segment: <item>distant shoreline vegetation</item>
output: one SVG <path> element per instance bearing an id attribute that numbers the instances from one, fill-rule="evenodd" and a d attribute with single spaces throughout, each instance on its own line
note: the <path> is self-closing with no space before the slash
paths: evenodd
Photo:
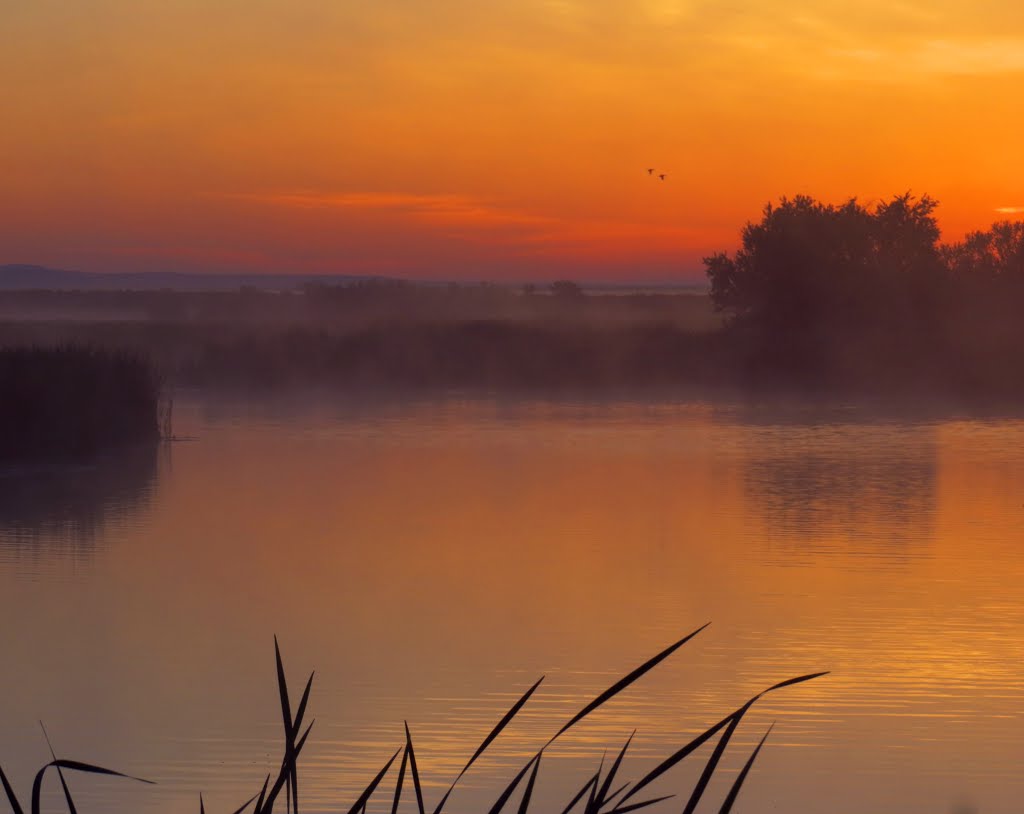
<path id="1" fill-rule="evenodd" d="M 155 443 L 160 436 L 161 385 L 154 368 L 142 357 L 129 352 L 76 345 L 60 345 L 55 347 L 7 347 L 0 350 L 0 462 L 7 463 L 41 460 L 70 461 L 89 460 L 109 450 L 144 443 Z"/>
<path id="2" fill-rule="evenodd" d="M 790 382 L 828 388 L 850 385 L 884 390 L 918 387 L 968 393 L 1024 393 L 1020 350 L 1024 329 L 1024 222 L 1002 221 L 955 244 L 942 244 L 934 212 L 938 202 L 926 195 L 918 199 L 907 193 L 868 207 L 853 198 L 840 205 L 827 205 L 804 195 L 765 207 L 760 221 L 743 228 L 741 248 L 731 257 L 722 252 L 704 260 L 715 309 L 728 316 L 728 330 L 748 375 L 758 381 Z"/>
<path id="3" fill-rule="evenodd" d="M 593 292 L 566 279 L 547 286 L 443 285 L 374 279 L 334 285 L 307 281 L 292 291 L 0 291 L 0 345 L 79 343 L 151 359 L 175 386 L 261 390 L 291 387 L 335 387 L 346 391 L 606 391 L 642 388 L 719 390 L 776 388 L 804 393 L 881 396 L 942 396 L 972 400 L 1024 398 L 1024 319 L 1024 222 L 1002 222 L 953 244 L 941 244 L 933 199 L 905 194 L 867 207 L 854 200 L 832 206 L 801 195 L 766 207 L 759 222 L 746 224 L 735 254 L 717 253 L 703 260 L 711 293 L 653 289 Z"/>

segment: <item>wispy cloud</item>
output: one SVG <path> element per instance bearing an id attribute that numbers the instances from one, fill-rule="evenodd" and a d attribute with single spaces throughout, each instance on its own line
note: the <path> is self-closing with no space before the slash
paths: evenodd
<path id="1" fill-rule="evenodd" d="M 925 43 L 913 56 L 915 65 L 921 71 L 934 74 L 967 75 L 1024 72 L 1024 39 L 1007 37 L 970 40 L 936 40 Z"/>
<path id="2" fill-rule="evenodd" d="M 1024 206 L 1005 206 L 1003 207 L 996 207 L 994 211 L 1001 214 L 1019 214 L 1024 213 Z"/>
<path id="3" fill-rule="evenodd" d="M 514 255 L 587 255 L 620 251 L 649 256 L 676 254 L 682 247 L 699 242 L 699 230 L 662 224 L 576 217 L 557 217 L 454 193 L 444 193 L 284 191 L 275 192 L 235 193 L 226 197 L 278 207 L 314 210 L 333 209 L 379 217 L 405 219 L 461 242 L 492 246 Z"/>
<path id="4" fill-rule="evenodd" d="M 455 224 L 487 226 L 520 226 L 541 225 L 552 222 L 551 218 L 522 211 L 467 196 L 456 194 L 424 194 L 397 192 L 345 192 L 288 191 L 284 192 L 248 193 L 235 194 L 228 197 L 286 207 L 314 209 L 336 209 L 373 211 Z"/>

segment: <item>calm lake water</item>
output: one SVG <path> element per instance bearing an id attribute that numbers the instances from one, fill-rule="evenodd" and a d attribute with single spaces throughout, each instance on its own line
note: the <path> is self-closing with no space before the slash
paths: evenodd
<path id="1" fill-rule="evenodd" d="M 0 473 L 1 764 L 27 804 L 34 772 L 49 756 L 37 720 L 44 720 L 57 753 L 150 778 L 156 787 L 70 776 L 81 812 L 195 812 L 201 790 L 209 811 L 231 811 L 258 789 L 282 749 L 272 639 L 277 633 L 295 696 L 309 671 L 317 670 L 309 712 L 317 720 L 299 768 L 304 811 L 343 811 L 403 741 L 403 720 L 409 720 L 430 807 L 503 712 L 542 674 L 547 678 L 524 711 L 462 782 L 448 805 L 451 812 L 484 812 L 501 785 L 580 707 L 632 668 L 707 620 L 712 626 L 546 752 L 538 783 L 539 811 L 560 811 L 574 790 L 637 729 L 622 775 L 631 780 L 767 685 L 804 673 L 830 669 L 830 676 L 765 697 L 749 713 L 701 810 L 716 811 L 725 790 L 771 721 L 777 724 L 734 809 L 743 812 L 1021 812 L 1024 802 L 1024 425 L 1022 419 L 886 415 L 860 409 L 684 404 L 484 402 L 395 405 L 252 406 L 197 400 L 177 407 L 175 431 L 189 439 L 92 468 Z M 709 751 L 706 747 L 651 788 L 684 796 L 648 811 L 678 812 Z M 62 806 L 55 777 L 45 799 L 54 811 Z M 391 810 L 383 797 L 370 810 Z"/>

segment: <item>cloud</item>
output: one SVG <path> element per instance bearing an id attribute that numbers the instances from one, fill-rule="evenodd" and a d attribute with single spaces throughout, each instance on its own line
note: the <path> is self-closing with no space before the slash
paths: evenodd
<path id="1" fill-rule="evenodd" d="M 550 223 L 553 219 L 505 207 L 460 194 L 430 194 L 375 192 L 331 192 L 297 191 L 293 192 L 248 193 L 230 195 L 229 197 L 260 202 L 285 207 L 315 209 L 339 209 L 387 213 L 438 222 L 481 226 L 529 226 Z"/>
<path id="2" fill-rule="evenodd" d="M 1024 72 L 1024 39 L 1018 38 L 991 38 L 972 40 L 937 40 L 925 43 L 913 56 L 913 65 L 925 73 L 970 75 L 1019 72 Z"/>
<path id="3" fill-rule="evenodd" d="M 994 211 L 1001 214 L 1019 214 L 1024 213 L 1024 206 L 1005 206 L 1003 207 L 996 207 Z"/>
<path id="4" fill-rule="evenodd" d="M 579 217 L 557 217 L 528 211 L 461 194 L 449 193 L 430 194 L 399 192 L 372 192 L 277 191 L 232 194 L 225 197 L 279 207 L 314 210 L 340 210 L 372 218 L 397 218 L 463 243 L 489 246 L 507 255 L 522 256 L 599 256 L 608 252 L 650 257 L 673 256 L 699 241 L 702 233 L 698 229 L 660 224 Z"/>

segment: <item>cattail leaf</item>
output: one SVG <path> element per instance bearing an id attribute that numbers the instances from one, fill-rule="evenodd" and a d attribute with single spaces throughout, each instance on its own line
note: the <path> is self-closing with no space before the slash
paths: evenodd
<path id="1" fill-rule="evenodd" d="M 817 678 L 829 674 L 825 671 L 801 676 L 783 681 L 771 686 L 753 697 L 732 715 L 732 719 L 715 748 L 706 766 L 692 792 L 683 814 L 693 814 L 729 742 L 747 711 L 764 695 L 773 691 Z"/>
<path id="2" fill-rule="evenodd" d="M 412 777 L 417 800 L 419 814 L 425 814 L 425 810 L 422 789 L 410 732 L 407 721 L 405 723 L 405 728 L 407 739 L 407 749 L 409 757 L 409 766 Z"/>
<path id="3" fill-rule="evenodd" d="M 541 760 L 541 754 L 538 754 L 536 760 L 519 807 L 518 814 L 528 814 L 529 805 L 531 800 Z"/>
<path id="4" fill-rule="evenodd" d="M 707 627 L 710 622 L 695 630 L 641 665 L 602 693 L 585 707 L 571 719 L 549 740 L 548 745 L 585 717 L 632 684 L 652 669 L 658 664 Z"/>
<path id="5" fill-rule="evenodd" d="M 389 769 L 401 750 L 399 748 L 392 756 L 362 793 L 350 810 L 348 814 L 356 814 L 365 807 L 367 802 Z"/>
<path id="6" fill-rule="evenodd" d="M 544 679 L 543 675 L 535 684 L 528 689 L 506 713 L 496 726 L 492 730 L 477 749 L 456 778 L 435 809 L 433 814 L 440 814 L 448 798 L 459 781 L 477 759 L 511 721 L 536 690 Z"/>
<path id="7" fill-rule="evenodd" d="M 606 814 L 624 814 L 656 804 L 672 798 L 676 795 L 669 795 L 618 807 L 611 810 Z"/>
<path id="8" fill-rule="evenodd" d="M 254 800 L 256 800 L 258 795 L 254 795 L 245 802 L 231 814 L 242 814 L 249 805 L 253 803 Z"/>
<path id="9" fill-rule="evenodd" d="M 37 772 L 33 784 L 31 809 L 34 814 L 39 814 L 41 802 L 41 788 L 46 770 L 54 766 L 57 770 L 66 769 L 80 772 L 119 777 L 153 785 L 152 781 L 146 780 L 109 769 L 77 761 L 64 759 L 58 759 L 46 764 Z"/>
<path id="10" fill-rule="evenodd" d="M 403 758 L 401 763 L 396 785 L 391 814 L 397 814 L 398 808 L 400 801 L 402 789 L 408 761 L 409 753 L 408 744 L 403 751 Z"/>
<path id="11" fill-rule="evenodd" d="M 636 730 L 634 730 L 617 756 L 610 769 L 596 796 L 596 807 L 599 809 L 605 805 L 609 791 L 626 752 L 635 734 Z"/>
<path id="12" fill-rule="evenodd" d="M 538 753 L 522 768 L 508 785 L 491 808 L 489 814 L 499 814 L 525 775 L 539 759 L 541 753 Z"/>
<path id="13" fill-rule="evenodd" d="M 774 722 L 760 741 L 734 782 L 720 810 L 719 814 L 729 814 L 733 806 L 741 788 L 767 738 L 770 734 L 774 726 Z"/>
<path id="14" fill-rule="evenodd" d="M 563 810 L 561 814 L 568 814 L 585 794 L 590 791 L 591 787 L 596 786 L 599 781 L 599 773 L 595 773 L 585 785 L 580 789 Z"/>
<path id="15" fill-rule="evenodd" d="M 0 779 L 12 810 L 12 814 L 24 814 L 21 806 L 14 792 L 14 791 L 1 767 L 0 768 Z"/>

